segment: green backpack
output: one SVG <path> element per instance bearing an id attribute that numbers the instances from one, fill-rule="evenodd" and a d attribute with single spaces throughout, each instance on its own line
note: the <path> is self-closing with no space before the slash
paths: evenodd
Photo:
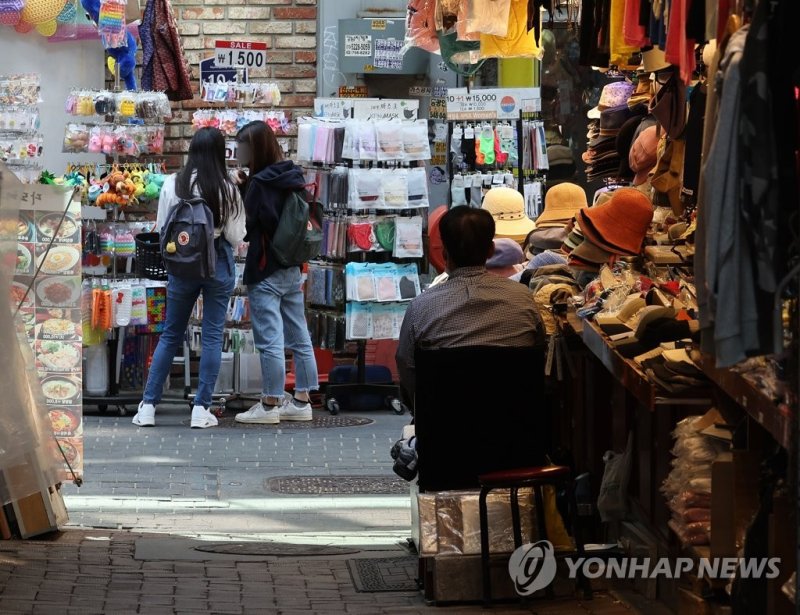
<path id="1" fill-rule="evenodd" d="M 309 203 L 302 197 L 300 192 L 290 192 L 286 198 L 276 231 L 270 246 L 271 256 L 284 268 L 300 266 L 319 255 L 323 237 L 322 226 L 322 209 L 319 203 Z"/>

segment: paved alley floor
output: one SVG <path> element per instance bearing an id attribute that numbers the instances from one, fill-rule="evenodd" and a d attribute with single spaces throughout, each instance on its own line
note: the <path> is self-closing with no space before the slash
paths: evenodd
<path id="1" fill-rule="evenodd" d="M 85 418 L 84 483 L 80 489 L 69 483 L 62 487 L 71 522 L 62 532 L 28 541 L 0 541 L 0 613 L 40 613 L 93 615 L 242 613 L 292 615 L 351 613 L 484 613 L 480 606 L 429 607 L 415 587 L 416 565 L 405 544 L 410 534 L 410 500 L 406 484 L 399 483 L 391 470 L 389 450 L 410 418 L 386 412 L 330 417 L 326 412 L 314 411 L 316 425 L 242 426 L 232 424 L 232 410 L 219 428 L 192 431 L 188 426 L 188 409 L 183 405 L 160 408 L 155 429 L 132 426 L 130 416 L 88 414 Z M 568 598 L 545 603 L 496 605 L 490 613 L 539 613 L 543 615 L 618 615 L 642 612 L 608 594 L 599 592 L 592 601 L 582 603 Z M 355 572 L 366 560 L 382 562 L 396 591 L 364 592 L 370 574 Z"/>

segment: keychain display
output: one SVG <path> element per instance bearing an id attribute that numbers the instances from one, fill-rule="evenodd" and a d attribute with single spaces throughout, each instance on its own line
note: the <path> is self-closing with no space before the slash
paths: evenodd
<path id="1" fill-rule="evenodd" d="M 65 101 L 65 110 L 68 115 L 84 117 L 95 117 L 118 116 L 122 118 L 135 118 L 147 121 L 162 122 L 171 118 L 172 114 L 168 97 L 162 92 L 131 92 L 127 91 L 116 93 L 108 91 L 80 90 L 72 90 Z"/>
<path id="2" fill-rule="evenodd" d="M 217 128 L 228 136 L 234 136 L 247 124 L 254 121 L 263 121 L 278 135 L 285 135 L 289 133 L 290 129 L 289 119 L 283 111 L 270 110 L 266 111 L 256 110 L 206 110 L 195 111 L 192 116 L 192 125 L 194 129 L 209 127 Z"/>
<path id="3" fill-rule="evenodd" d="M 107 155 L 118 154 L 131 157 L 136 157 L 150 155 L 162 155 L 164 147 L 164 126 L 160 124 L 148 125 L 84 124 L 71 123 L 66 125 L 62 151 L 66 153 L 101 153 Z"/>
<path id="4" fill-rule="evenodd" d="M 28 108 L 12 107 L 4 108 L 0 107 L 0 133 L 10 133 L 29 134 L 38 130 L 40 126 L 39 113 L 37 108 Z"/>
<path id="5" fill-rule="evenodd" d="M 5 162 L 14 162 L 25 161 L 41 157 L 43 152 L 43 137 L 36 135 L 29 137 L 5 138 L 0 136 L 0 161 Z"/>
<path id="6" fill-rule="evenodd" d="M 278 84 L 269 82 L 263 83 L 213 83 L 207 82 L 202 85 L 201 99 L 206 102 L 220 102 L 244 104 L 279 106 L 281 101 L 281 94 Z"/>

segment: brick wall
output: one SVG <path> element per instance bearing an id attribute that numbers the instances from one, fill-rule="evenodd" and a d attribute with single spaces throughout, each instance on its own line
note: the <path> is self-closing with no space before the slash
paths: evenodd
<path id="1" fill-rule="evenodd" d="M 286 110 L 290 118 L 311 112 L 316 91 L 316 60 L 317 0 L 172 0 L 187 59 L 191 67 L 195 99 L 173 105 L 174 118 L 167 129 L 166 160 L 172 171 L 181 164 L 181 155 L 186 152 L 192 135 L 191 116 L 194 109 L 214 106 L 199 100 L 199 61 L 212 55 L 216 39 L 242 40 L 264 42 L 268 44 L 267 65 L 264 69 L 250 70 L 250 82 L 272 81 L 278 84 L 282 94 L 281 108 Z"/>

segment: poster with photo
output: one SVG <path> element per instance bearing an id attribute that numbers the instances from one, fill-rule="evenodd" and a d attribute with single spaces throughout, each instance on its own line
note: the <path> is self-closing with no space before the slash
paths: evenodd
<path id="1" fill-rule="evenodd" d="M 26 185 L 21 196 L 17 232 L 17 258 L 11 292 L 12 309 L 19 311 L 34 353 L 35 361 L 55 438 L 52 445 L 59 448 L 56 453 L 58 459 L 66 458 L 76 475 L 83 476 L 82 373 L 81 261 L 80 201 L 71 201 L 71 192 L 58 187 L 41 185 Z M 72 479 L 66 461 L 62 469 L 62 480 Z"/>

